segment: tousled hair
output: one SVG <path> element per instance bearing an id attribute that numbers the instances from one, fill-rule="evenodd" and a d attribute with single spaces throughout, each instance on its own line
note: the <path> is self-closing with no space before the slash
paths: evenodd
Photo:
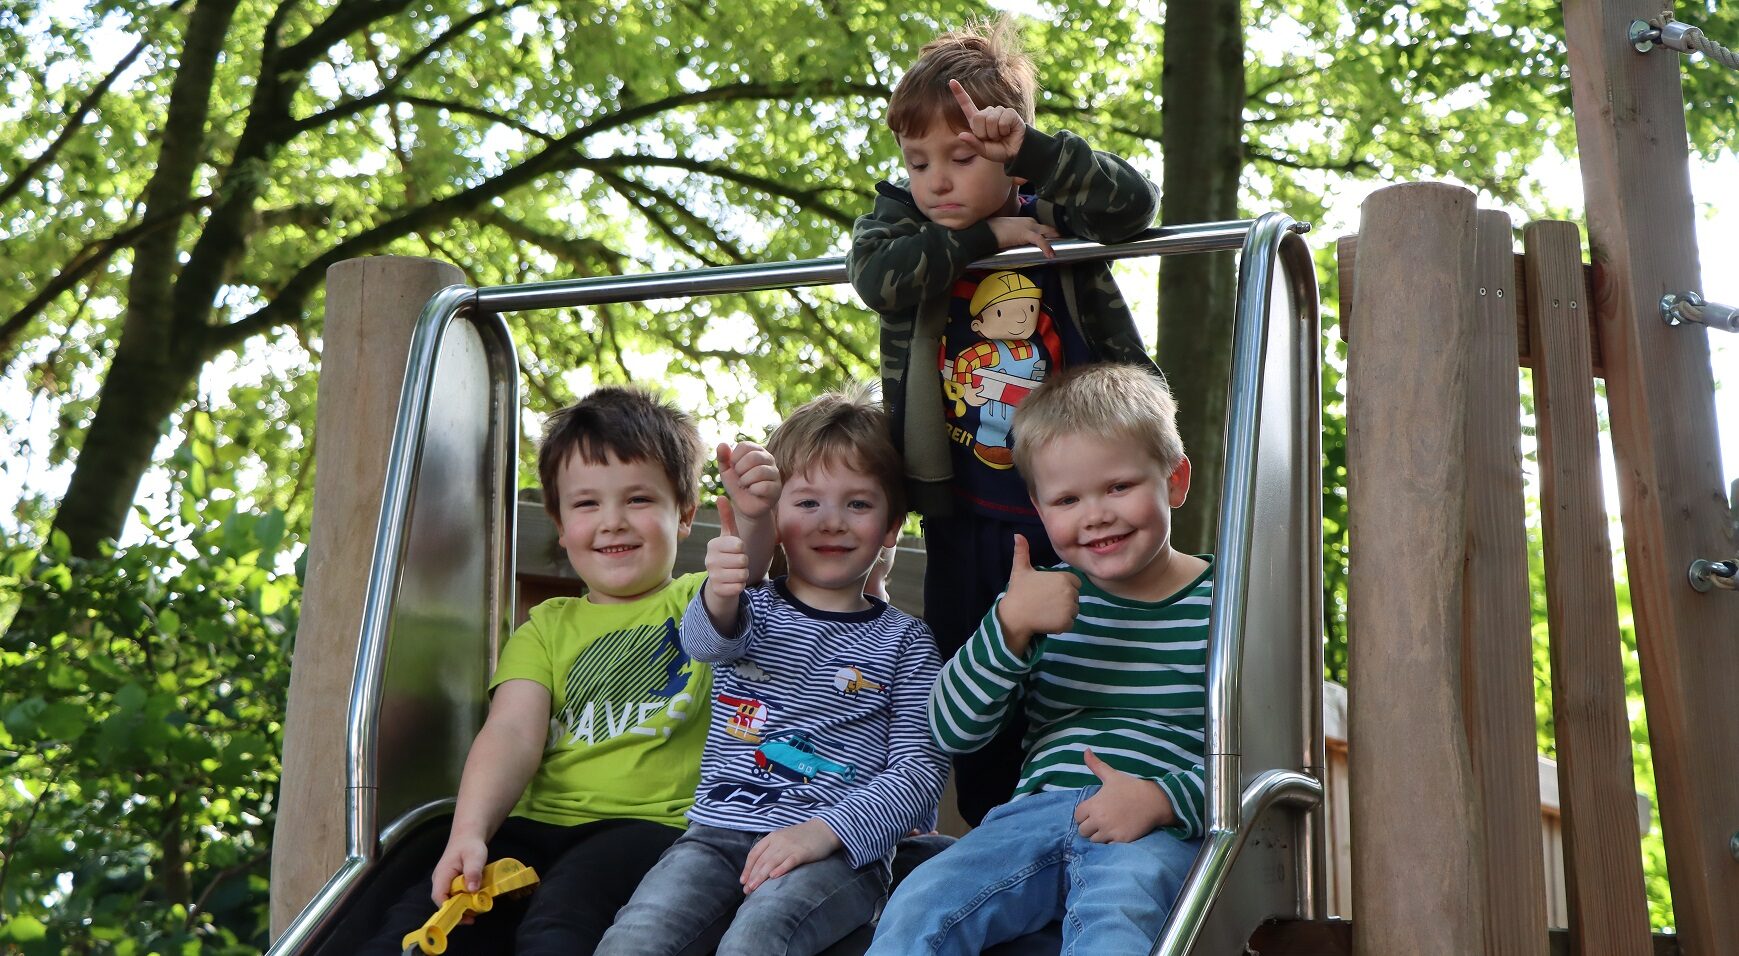
<path id="1" fill-rule="evenodd" d="M 794 410 L 773 432 L 766 446 L 776 461 L 783 481 L 817 466 L 840 466 L 872 477 L 881 488 L 888 502 L 890 527 L 899 527 L 907 513 L 903 459 L 891 440 L 887 416 L 870 387 L 860 384 L 822 395 Z"/>
<path id="2" fill-rule="evenodd" d="M 581 400 L 554 413 L 547 422 L 537 461 L 544 508 L 552 518 L 560 522 L 558 476 L 571 455 L 577 455 L 590 464 L 605 464 L 611 455 L 622 462 L 649 461 L 659 465 L 672 485 L 680 512 L 688 512 L 697 505 L 699 476 L 704 450 L 694 419 L 672 404 L 645 390 L 632 387 L 608 386 L 596 389 Z"/>
<path id="3" fill-rule="evenodd" d="M 1176 424 L 1177 404 L 1166 382 L 1151 371 L 1133 365 L 1104 363 L 1073 366 L 1053 375 L 1024 399 L 1015 412 L 1012 427 L 1015 438 L 1012 457 L 1031 491 L 1034 457 L 1055 440 L 1066 435 L 1085 435 L 1119 442 L 1152 456 L 1168 476 L 1184 460 L 1184 450 Z"/>
<path id="4" fill-rule="evenodd" d="M 921 48 L 918 58 L 895 87 L 889 101 L 888 127 L 898 136 L 924 136 L 938 118 L 959 132 L 967 130 L 965 119 L 947 81 L 957 79 L 979 107 L 1000 106 L 1015 109 L 1029 125 L 1033 122 L 1037 82 L 1035 66 L 1021 45 L 1018 26 L 1011 17 L 969 21 L 962 29 L 943 34 Z"/>

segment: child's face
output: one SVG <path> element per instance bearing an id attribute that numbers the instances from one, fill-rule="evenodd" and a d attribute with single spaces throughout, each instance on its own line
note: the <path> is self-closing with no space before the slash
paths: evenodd
<path id="1" fill-rule="evenodd" d="M 1181 585 L 1170 573 L 1174 555 L 1169 542 L 1171 510 L 1184 503 L 1190 479 L 1187 458 L 1168 476 L 1154 456 L 1130 449 L 1129 444 L 1091 435 L 1076 434 L 1053 439 L 1033 454 L 1032 465 L 1033 500 L 1053 546 L 1062 559 L 1085 573 L 1094 584 L 1115 596 L 1149 602 L 1167 597 Z"/>
<path id="2" fill-rule="evenodd" d="M 1017 180 L 1007 174 L 1001 163 L 985 159 L 958 138 L 958 133 L 947 123 L 937 119 L 923 135 L 898 137 L 905 169 L 910 178 L 913 196 L 919 208 L 930 220 L 957 230 L 966 228 L 993 216 L 1012 214 L 1015 210 Z"/>
<path id="3" fill-rule="evenodd" d="M 866 580 L 883 547 L 894 544 L 899 528 L 890 526 L 889 506 L 885 494 L 875 479 L 839 464 L 825 463 L 792 475 L 782 488 L 776 512 L 777 531 L 788 560 L 787 585 L 798 599 L 821 610 L 850 610 L 864 608 L 863 592 Z"/>
<path id="4" fill-rule="evenodd" d="M 677 545 L 692 529 L 693 509 L 682 510 L 669 479 L 660 465 L 649 461 L 623 461 L 611 454 L 603 463 L 589 462 L 576 452 L 569 455 L 558 474 L 559 540 L 573 567 L 587 585 L 589 598 L 596 603 L 625 603 L 654 592 L 670 580 Z"/>

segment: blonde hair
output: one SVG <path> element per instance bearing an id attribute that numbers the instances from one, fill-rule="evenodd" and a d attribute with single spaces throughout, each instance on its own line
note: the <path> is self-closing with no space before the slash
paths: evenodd
<path id="1" fill-rule="evenodd" d="M 1031 490 L 1034 458 L 1049 444 L 1066 435 L 1085 435 L 1120 442 L 1151 455 L 1168 476 L 1184 459 L 1184 449 L 1176 425 L 1176 402 L 1164 379 L 1138 366 L 1104 363 L 1070 367 L 1048 378 L 1017 407 L 1013 421 L 1015 464 Z"/>
<path id="2" fill-rule="evenodd" d="M 837 392 L 826 393 L 797 408 L 772 432 L 767 445 L 784 480 L 818 466 L 840 466 L 872 477 L 881 488 L 888 502 L 890 527 L 899 527 L 907 513 L 903 459 L 891 440 L 888 419 L 870 386 L 856 384 Z"/>
<path id="3" fill-rule="evenodd" d="M 1000 106 L 1015 109 L 1029 125 L 1033 122 L 1037 83 L 1035 66 L 1023 48 L 1016 22 L 1006 15 L 995 19 L 971 20 L 959 30 L 943 34 L 922 47 L 917 60 L 900 79 L 889 100 L 888 127 L 898 136 L 924 136 L 939 117 L 959 132 L 967 129 L 965 118 L 947 82 L 957 79 L 979 107 Z"/>

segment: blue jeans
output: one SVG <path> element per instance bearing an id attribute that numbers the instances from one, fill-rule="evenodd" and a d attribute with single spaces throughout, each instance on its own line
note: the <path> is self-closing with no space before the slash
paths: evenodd
<path id="1" fill-rule="evenodd" d="M 649 871 L 598 946 L 598 956 L 699 956 L 716 950 L 719 956 L 812 956 L 873 919 L 888 893 L 889 869 L 885 861 L 853 870 L 841 851 L 762 884 L 753 894 L 744 895 L 739 879 L 750 850 L 765 834 L 692 824 Z"/>
<path id="2" fill-rule="evenodd" d="M 1200 840 L 1183 841 L 1161 829 L 1131 843 L 1096 844 L 1080 836 L 1073 814 L 1078 804 L 1098 791 L 1098 787 L 1027 794 L 990 812 L 979 826 L 942 853 L 919 866 L 901 883 L 883 914 L 868 956 L 906 956 L 917 953 L 978 955 L 983 948 L 1032 933 L 1059 919 L 1062 924 L 1062 954 L 1146 954 L 1161 930 L 1199 848 Z"/>

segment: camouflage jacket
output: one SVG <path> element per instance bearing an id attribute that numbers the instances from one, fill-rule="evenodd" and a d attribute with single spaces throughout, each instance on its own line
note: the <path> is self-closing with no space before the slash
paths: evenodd
<path id="1" fill-rule="evenodd" d="M 907 388 L 911 356 L 935 356 L 946 323 L 952 287 L 970 263 L 1000 251 L 988 221 L 958 231 L 930 221 L 917 209 L 908 189 L 882 182 L 872 212 L 855 220 L 848 261 L 848 278 L 865 304 L 880 315 L 880 373 L 895 444 L 904 452 L 911 506 L 923 515 L 946 515 L 953 511 L 952 472 L 940 385 L 933 376 L 918 376 L 919 387 Z M 1037 195 L 1037 218 L 1068 236 L 1108 243 L 1127 241 L 1151 226 L 1158 206 L 1157 188 L 1122 158 L 1092 150 L 1083 139 L 1069 132 L 1048 135 L 1028 126 L 1020 152 L 1006 167 L 1011 175 L 1024 178 Z M 1153 365 L 1106 261 L 1060 267 L 1066 306 L 1097 359 Z"/>

